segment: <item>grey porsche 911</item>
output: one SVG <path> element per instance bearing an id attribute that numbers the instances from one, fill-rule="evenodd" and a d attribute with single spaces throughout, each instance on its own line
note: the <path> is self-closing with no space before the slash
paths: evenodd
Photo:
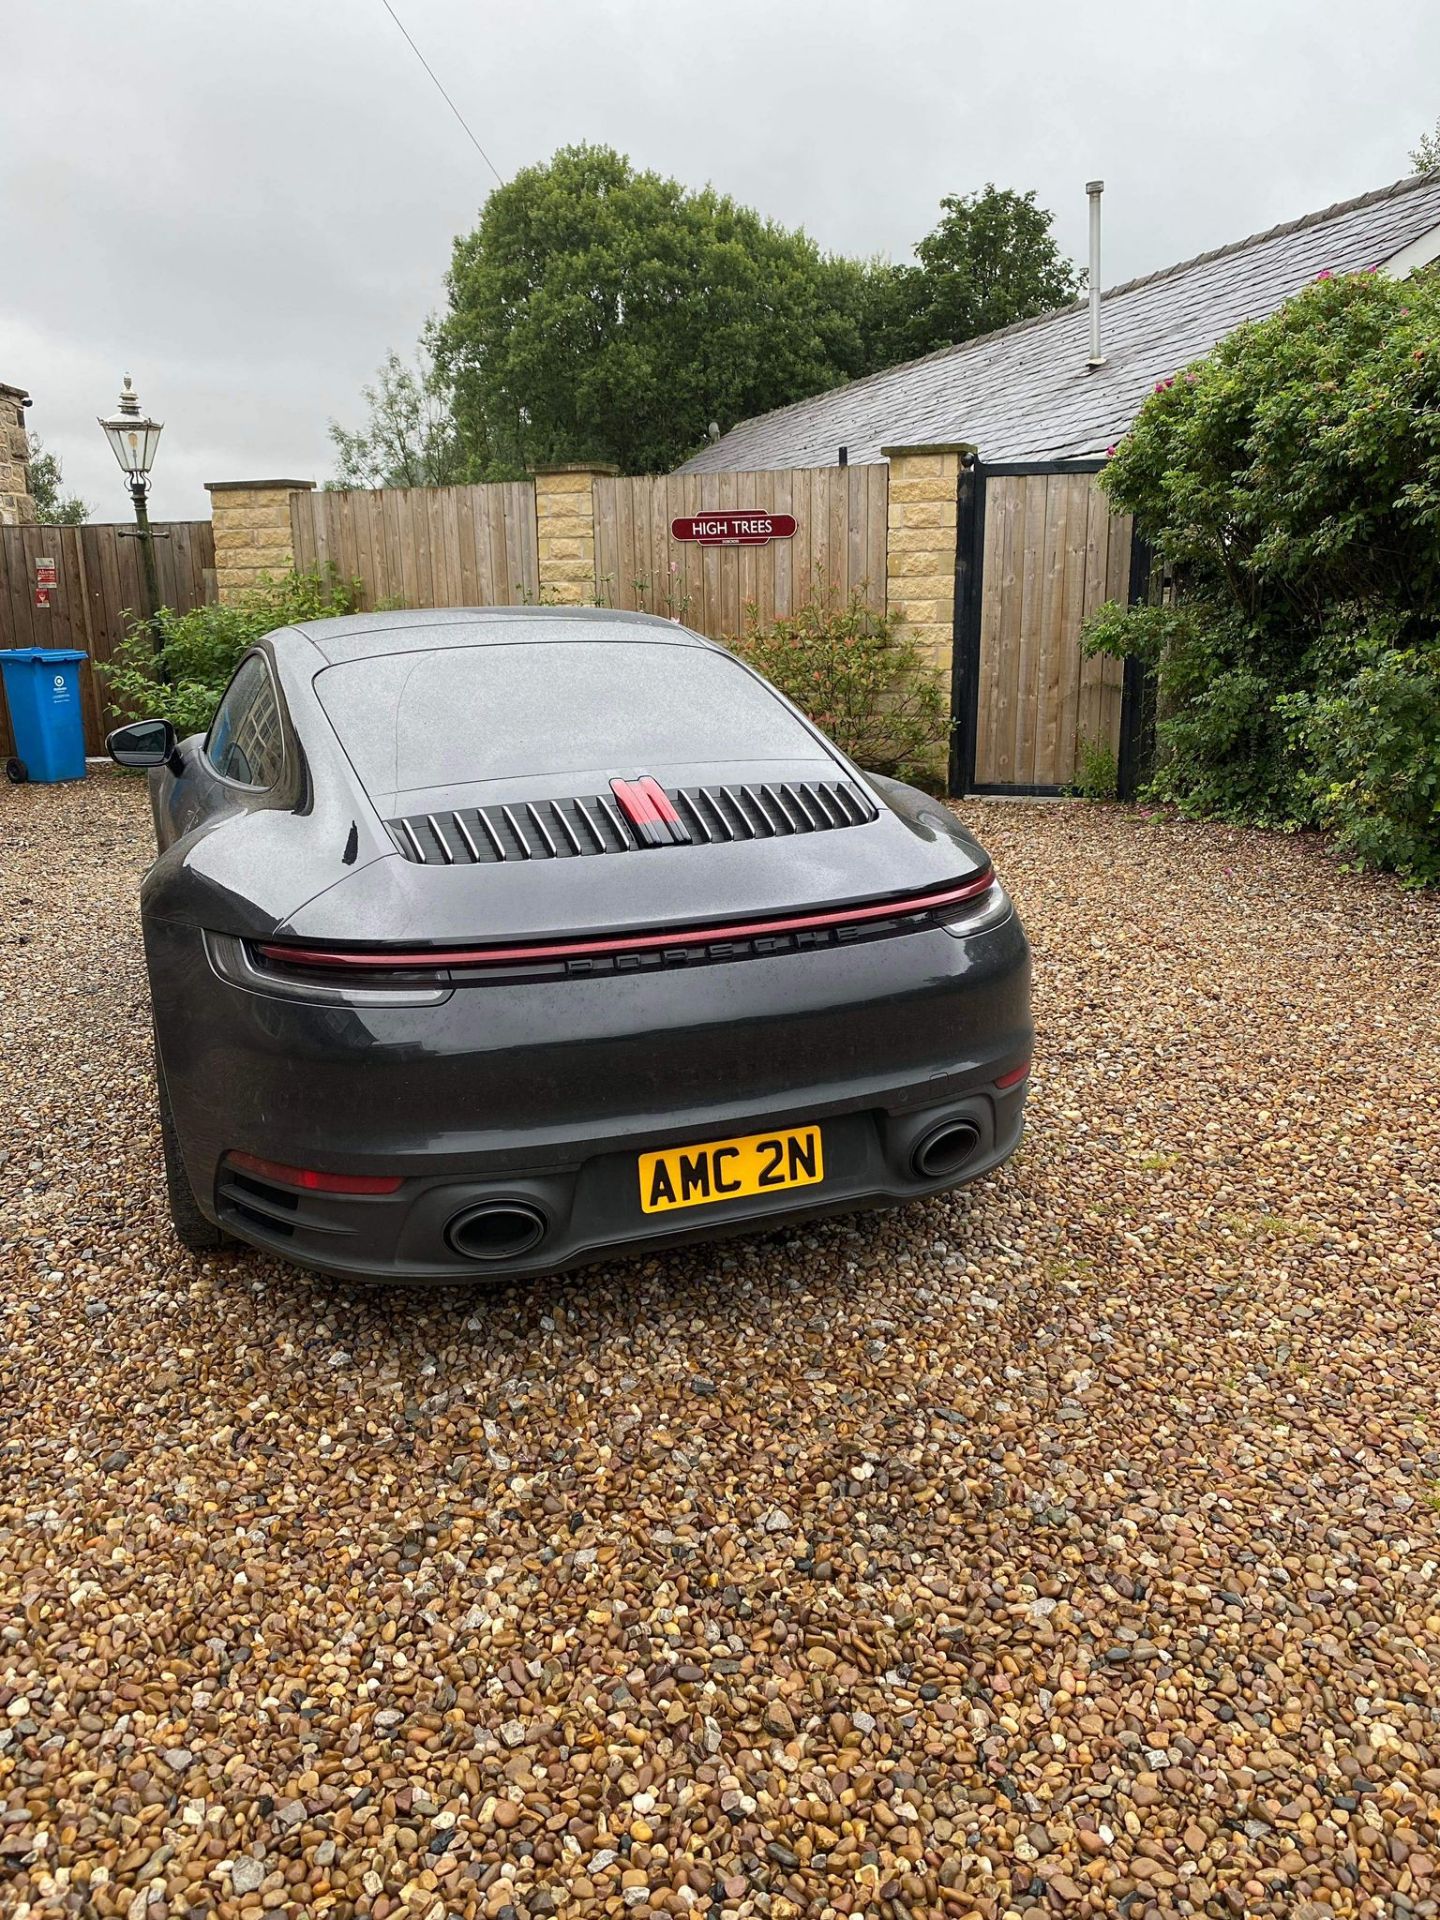
<path id="1" fill-rule="evenodd" d="M 112 732 L 108 748 L 120 765 L 148 767 L 158 852 L 141 894 L 169 1202 L 179 1239 L 198 1250 L 235 1239 L 336 1276 L 402 1282 L 542 1275 L 587 1261 L 936 1193 L 994 1169 L 1020 1141 L 1031 1041 L 1028 943 L 985 853 L 945 807 L 915 789 L 860 772 L 778 691 L 723 648 L 668 621 L 635 614 L 544 607 L 377 613 L 276 630 L 243 655 L 206 735 L 178 741 L 167 721 L 140 721 Z"/>

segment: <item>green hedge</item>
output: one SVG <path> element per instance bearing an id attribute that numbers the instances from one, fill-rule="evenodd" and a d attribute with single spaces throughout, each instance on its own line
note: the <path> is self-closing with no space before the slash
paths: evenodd
<path id="1" fill-rule="evenodd" d="M 1354 862 L 1393 869 L 1414 883 L 1440 881 L 1440 273 L 1431 270 L 1400 283 L 1374 273 L 1322 278 L 1270 317 L 1237 330 L 1208 359 L 1159 384 L 1110 462 L 1103 482 L 1116 508 L 1132 513 L 1176 580 L 1172 606 L 1100 609 L 1086 628 L 1091 649 L 1145 657 L 1160 678 L 1159 763 L 1151 793 L 1192 813 L 1278 826 L 1319 825 Z"/>

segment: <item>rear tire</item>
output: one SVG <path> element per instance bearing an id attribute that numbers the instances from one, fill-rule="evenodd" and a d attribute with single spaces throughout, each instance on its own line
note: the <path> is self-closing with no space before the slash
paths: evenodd
<path id="1" fill-rule="evenodd" d="M 186 1249 L 197 1252 L 214 1251 L 227 1244 L 227 1235 L 200 1210 L 183 1161 L 157 1045 L 154 1050 L 154 1063 L 169 1212 L 176 1237 Z"/>
<path id="2" fill-rule="evenodd" d="M 29 779 L 28 767 L 18 756 L 7 757 L 5 768 L 6 778 L 12 784 L 18 785 L 27 783 Z"/>

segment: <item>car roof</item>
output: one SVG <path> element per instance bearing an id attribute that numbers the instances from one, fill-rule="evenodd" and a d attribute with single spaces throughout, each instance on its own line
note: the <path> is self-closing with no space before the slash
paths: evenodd
<path id="1" fill-rule="evenodd" d="M 288 630 L 304 635 L 330 664 L 389 654 L 494 644 L 593 641 L 653 642 L 710 648 L 711 643 L 669 619 L 643 613 L 591 607 L 541 606 L 410 609 L 354 615 L 301 623 Z"/>

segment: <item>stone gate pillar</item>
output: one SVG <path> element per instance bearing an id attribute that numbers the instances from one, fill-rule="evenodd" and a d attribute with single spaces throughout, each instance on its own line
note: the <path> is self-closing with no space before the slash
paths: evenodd
<path id="1" fill-rule="evenodd" d="M 540 601 L 565 605 L 592 604 L 596 594 L 594 479 L 618 473 L 616 466 L 585 462 L 535 468 L 534 475 Z"/>
<path id="2" fill-rule="evenodd" d="M 966 442 L 884 446 L 880 451 L 890 464 L 887 518 L 887 609 L 899 614 L 949 687 L 952 652 L 958 485 L 963 456 L 975 450 Z"/>
<path id="3" fill-rule="evenodd" d="M 295 565 L 290 502 L 296 493 L 314 489 L 312 480 L 271 479 L 205 483 L 211 499 L 217 597 L 221 604 L 234 599 L 267 578 L 276 578 L 286 573 Z"/>

